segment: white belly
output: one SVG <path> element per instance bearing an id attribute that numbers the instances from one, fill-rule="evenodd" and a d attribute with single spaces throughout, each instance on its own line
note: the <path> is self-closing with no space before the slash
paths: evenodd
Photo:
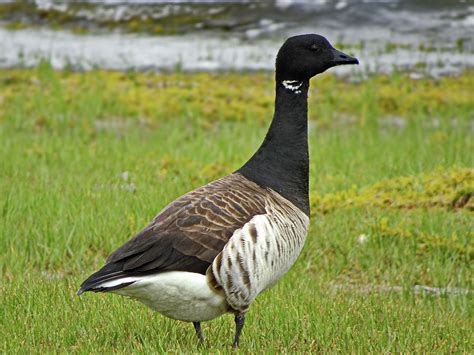
<path id="1" fill-rule="evenodd" d="M 172 271 L 141 277 L 132 277 L 119 280 L 115 280 L 104 284 L 104 286 L 112 287 L 111 286 L 129 281 L 135 281 L 134 283 L 126 287 L 111 292 L 134 298 L 138 300 L 154 310 L 170 318 L 185 321 L 204 321 L 213 319 L 227 312 L 227 303 L 223 295 L 215 292 L 209 287 L 206 276 L 195 273 L 179 271 Z"/>

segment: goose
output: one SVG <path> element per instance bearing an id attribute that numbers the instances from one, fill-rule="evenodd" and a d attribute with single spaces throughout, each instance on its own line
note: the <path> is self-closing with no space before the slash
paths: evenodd
<path id="1" fill-rule="evenodd" d="M 247 311 L 257 296 L 277 282 L 294 264 L 304 245 L 309 225 L 309 162 L 307 128 L 307 101 L 310 78 L 337 65 L 358 64 L 358 60 L 335 49 L 325 37 L 315 34 L 306 34 L 287 38 L 276 56 L 276 92 L 274 116 L 263 142 L 257 151 L 241 168 L 226 176 L 185 194 L 169 204 L 142 230 L 108 257 L 104 266 L 85 280 L 78 289 L 78 295 L 88 291 L 113 293 L 133 298 L 169 318 L 193 323 L 198 340 L 205 341 L 200 322 L 211 320 L 227 313 L 234 314 L 235 326 L 234 347 L 238 347 Z"/>

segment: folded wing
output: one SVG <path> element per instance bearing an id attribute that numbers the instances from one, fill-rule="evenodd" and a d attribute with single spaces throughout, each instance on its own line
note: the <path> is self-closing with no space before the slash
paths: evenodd
<path id="1" fill-rule="evenodd" d="M 81 286 L 79 294 L 86 291 L 109 291 L 113 289 L 101 287 L 105 282 L 123 279 L 129 283 L 114 283 L 114 289 L 129 285 L 132 276 L 139 276 L 168 271 L 186 271 L 204 274 L 216 256 L 220 253 L 235 231 L 243 226 L 256 215 L 265 213 L 265 190 L 239 174 L 232 174 L 186 194 L 176 200 L 169 205 L 146 227 L 134 237 L 110 255 L 105 266 L 100 270 L 89 277 Z"/>

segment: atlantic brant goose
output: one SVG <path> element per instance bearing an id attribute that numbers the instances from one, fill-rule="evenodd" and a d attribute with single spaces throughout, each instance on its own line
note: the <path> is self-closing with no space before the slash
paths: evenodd
<path id="1" fill-rule="evenodd" d="M 261 146 L 248 162 L 235 172 L 188 193 L 171 203 L 158 214 L 149 225 L 109 256 L 104 267 L 85 280 L 80 287 L 78 295 L 86 291 L 111 292 L 137 299 L 154 310 L 170 318 L 192 322 L 200 341 L 204 339 L 200 322 L 210 320 L 229 312 L 235 314 L 236 331 L 233 345 L 237 348 L 247 311 L 257 295 L 271 286 L 293 265 L 304 244 L 309 224 L 309 201 L 308 194 L 309 162 L 307 132 L 307 98 L 310 78 L 334 66 L 348 64 L 357 64 L 358 60 L 335 49 L 323 36 L 313 34 L 290 37 L 279 50 L 276 61 L 276 95 L 274 116 L 268 132 Z"/>

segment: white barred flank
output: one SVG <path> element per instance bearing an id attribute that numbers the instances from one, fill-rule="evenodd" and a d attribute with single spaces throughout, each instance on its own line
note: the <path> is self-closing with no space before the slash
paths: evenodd
<path id="1" fill-rule="evenodd" d="M 227 301 L 232 308 L 237 311 L 245 312 L 258 294 L 271 286 L 283 276 L 295 262 L 304 244 L 309 224 L 309 217 L 295 206 L 275 192 L 271 192 L 266 207 L 266 213 L 254 217 L 240 229 L 236 230 L 222 252 L 217 256 L 212 265 L 212 273 L 218 285 L 224 290 Z"/>

